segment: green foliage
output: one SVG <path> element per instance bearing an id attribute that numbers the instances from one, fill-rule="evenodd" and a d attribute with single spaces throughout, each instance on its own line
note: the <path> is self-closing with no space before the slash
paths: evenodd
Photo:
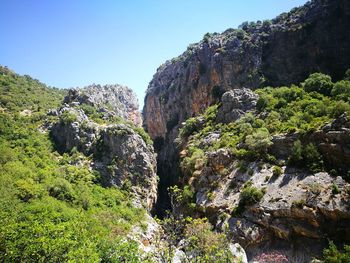
<path id="1" fill-rule="evenodd" d="M 264 191 L 255 187 L 248 183 L 243 188 L 240 194 L 240 206 L 249 206 L 254 204 L 260 202 L 264 195 Z"/>
<path id="2" fill-rule="evenodd" d="M 77 121 L 77 116 L 73 113 L 68 111 L 64 111 L 60 116 L 60 121 L 66 125 L 70 124 L 76 121 Z"/>
<path id="3" fill-rule="evenodd" d="M 180 166 L 185 174 L 185 175 L 189 176 L 193 176 L 192 175 L 195 170 L 196 166 L 197 163 L 201 163 L 204 165 L 206 162 L 207 161 L 206 156 L 203 150 L 200 149 L 195 147 L 191 147 L 188 149 L 188 153 L 187 157 L 183 158 L 181 161 Z"/>
<path id="4" fill-rule="evenodd" d="M 140 262 L 140 255 L 136 243 L 125 239 L 132 226 L 140 224 L 144 217 L 144 210 L 133 207 L 130 201 L 132 196 L 128 193 L 116 187 L 104 188 L 95 183 L 97 173 L 89 170 L 87 157 L 75 150 L 70 153 L 61 155 L 55 151 L 48 134 L 39 132 L 38 127 L 42 126 L 47 117 L 43 114 L 50 108 L 58 106 L 64 92 L 51 89 L 28 77 L 19 76 L 0 68 L 0 88 L 5 96 L 1 98 L 1 106 L 8 109 L 0 113 L 0 258 L 5 262 Z M 17 111 L 29 108 L 33 110 L 33 114 L 26 116 L 19 115 Z M 67 112 L 62 121 L 73 122 L 74 118 Z M 78 167 L 75 163 L 80 163 Z"/>
<path id="5" fill-rule="evenodd" d="M 310 143 L 309 144 L 308 143 L 303 151 L 303 153 L 304 161 L 311 172 L 318 172 L 322 170 L 323 163 L 321 154 L 318 152 L 317 148 L 314 144 Z"/>
<path id="6" fill-rule="evenodd" d="M 298 140 L 294 142 L 289 160 L 289 164 L 295 165 L 301 167 L 305 167 L 306 166 L 310 171 L 315 173 L 323 170 L 323 162 L 321 154 L 318 152 L 317 148 L 314 144 L 310 143 L 305 146 L 303 146 L 300 140 Z"/>
<path id="7" fill-rule="evenodd" d="M 263 155 L 267 152 L 268 148 L 268 147 L 272 145 L 272 139 L 269 132 L 266 128 L 260 128 L 250 135 L 247 135 L 245 142 L 247 145 L 248 149 L 261 155 Z"/>
<path id="8" fill-rule="evenodd" d="M 145 141 L 146 145 L 150 146 L 153 145 L 153 142 L 148 133 L 141 127 L 133 127 L 133 130 L 141 136 L 144 141 Z"/>
<path id="9" fill-rule="evenodd" d="M 346 245 L 344 247 L 344 251 L 339 251 L 335 244 L 331 241 L 329 243 L 329 247 L 323 250 L 323 262 L 326 263 L 349 263 L 350 261 L 350 246 Z"/>
<path id="10" fill-rule="evenodd" d="M 187 224 L 185 228 L 185 237 L 189 244 L 185 248 L 185 252 L 187 259 L 191 262 L 226 262 L 235 262 L 232 254 L 229 249 L 229 244 L 224 233 L 217 233 L 212 230 L 212 227 L 209 222 L 205 219 L 194 219 Z"/>
<path id="11" fill-rule="evenodd" d="M 347 69 L 344 76 L 344 80 L 350 81 L 350 68 L 348 69 Z"/>
<path id="12" fill-rule="evenodd" d="M 273 169 L 273 176 L 276 176 L 277 177 L 281 175 L 282 174 L 282 170 L 281 167 L 277 166 L 274 166 Z"/>
<path id="13" fill-rule="evenodd" d="M 330 76 L 320 73 L 313 73 L 307 78 L 303 84 L 304 88 L 307 92 L 310 92 L 314 91 L 324 95 L 329 96 L 331 93 L 334 84 L 333 84 Z"/>
<path id="14" fill-rule="evenodd" d="M 341 192 L 337 184 L 335 183 L 333 183 L 332 186 L 332 194 L 335 194 L 333 195 L 338 194 Z"/>
<path id="15" fill-rule="evenodd" d="M 187 119 L 184 125 L 180 130 L 179 133 L 181 138 L 185 138 L 189 136 L 195 132 L 198 131 L 199 125 L 199 119 L 197 118 L 190 118 L 188 119 Z"/>
<path id="16" fill-rule="evenodd" d="M 301 163 L 303 159 L 303 155 L 302 151 L 303 148 L 300 140 L 296 140 L 293 144 L 293 145 L 289 159 L 290 164 L 294 164 L 297 165 L 301 164 Z"/>
<path id="17" fill-rule="evenodd" d="M 204 43 L 208 43 L 211 36 L 211 35 L 208 31 L 203 37 L 203 41 Z"/>
<path id="18" fill-rule="evenodd" d="M 31 110 L 35 114 L 42 113 L 46 113 L 48 109 L 57 108 L 60 104 L 67 90 L 62 90 L 54 88 L 49 88 L 38 80 L 34 79 L 27 75 L 21 76 L 17 74 L 5 67 L 0 66 L 0 107 L 5 108 L 10 112 L 18 112 L 27 109 Z"/>
<path id="19" fill-rule="evenodd" d="M 350 81 L 343 80 L 334 84 L 334 86 L 330 94 L 338 100 L 341 100 L 349 102 L 350 98 Z"/>

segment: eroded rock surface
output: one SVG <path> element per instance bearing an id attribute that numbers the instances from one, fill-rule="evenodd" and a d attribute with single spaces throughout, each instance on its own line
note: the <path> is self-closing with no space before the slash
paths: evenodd
<path id="1" fill-rule="evenodd" d="M 165 196 L 160 200 L 166 200 L 166 190 L 168 186 L 177 183 L 179 171 L 177 167 L 179 163 L 178 154 L 174 141 L 178 134 L 179 127 L 186 119 L 200 114 L 212 104 L 218 102 L 225 91 L 244 88 L 253 89 L 263 86 L 277 86 L 288 85 L 302 81 L 312 72 L 322 72 L 332 76 L 333 80 L 339 80 L 350 65 L 349 59 L 350 53 L 350 4 L 349 0 L 314 0 L 307 3 L 302 7 L 293 9 L 290 13 L 284 13 L 271 21 L 259 22 L 252 24 L 243 24 L 239 30 L 229 29 L 222 33 L 206 34 L 201 42 L 190 45 L 186 51 L 178 57 L 166 62 L 159 67 L 148 87 L 143 111 L 145 127 L 153 139 L 157 142 L 158 166 L 161 183 L 161 193 Z M 236 118 L 241 112 L 235 109 L 227 116 L 227 120 Z M 159 209 L 170 208 L 162 203 Z M 328 150 L 333 146 L 327 145 Z M 222 118 L 226 118 L 226 112 Z"/>
<path id="2" fill-rule="evenodd" d="M 232 122 L 238 119 L 246 113 L 254 110 L 256 106 L 257 101 L 259 97 L 256 93 L 253 92 L 249 89 L 243 88 L 241 89 L 234 89 L 223 94 L 221 101 L 221 105 L 218 111 L 217 120 L 218 122 L 227 123 Z"/>
<path id="3" fill-rule="evenodd" d="M 141 126 L 142 122 L 141 115 L 139 111 L 139 106 L 137 98 L 134 92 L 130 89 L 128 87 L 116 84 L 114 85 L 99 85 L 94 84 L 83 88 L 71 89 L 68 91 L 68 95 L 64 98 L 64 103 L 75 106 L 83 104 L 91 105 L 95 108 L 100 112 L 104 113 L 106 116 L 111 115 L 117 116 L 129 121 L 133 122 L 137 126 Z"/>
<path id="4" fill-rule="evenodd" d="M 139 207 L 143 206 L 150 210 L 152 209 L 157 198 L 156 157 L 152 145 L 147 145 L 135 127 L 125 122 L 130 120 L 131 116 L 128 111 L 130 105 L 125 105 L 122 102 L 130 97 L 120 98 L 126 94 L 114 93 L 116 88 L 124 90 L 124 87 L 114 86 L 104 86 L 100 94 L 97 86 L 90 87 L 83 90 L 71 90 L 66 98 L 63 107 L 49 114 L 59 116 L 59 121 L 51 126 L 51 135 L 55 142 L 58 150 L 62 152 L 69 152 L 74 148 L 88 156 L 92 156 L 91 168 L 95 169 L 100 172 L 101 176 L 100 180 L 103 185 L 116 185 L 121 187 L 134 193 L 135 197 L 134 204 Z M 97 123 L 91 120 L 80 106 L 84 103 L 90 103 L 89 105 L 99 108 L 112 101 L 115 101 L 109 111 L 113 115 L 125 118 L 123 123 L 116 124 L 110 123 Z M 114 97 L 105 97 L 111 95 L 109 91 L 114 94 Z M 131 99 L 130 101 L 133 105 L 137 105 L 137 102 L 133 103 Z M 119 104 L 123 104 L 122 108 L 118 108 Z"/>

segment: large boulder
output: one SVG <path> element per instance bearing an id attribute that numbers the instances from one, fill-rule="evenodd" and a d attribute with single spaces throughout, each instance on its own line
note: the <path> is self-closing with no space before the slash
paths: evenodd
<path id="1" fill-rule="evenodd" d="M 256 104 L 259 97 L 258 95 L 249 89 L 243 88 L 241 89 L 234 89 L 227 92 L 223 94 L 221 101 L 222 103 L 218 110 L 217 118 L 217 122 L 225 123 L 229 123 L 234 121 L 238 119 L 246 113 L 255 109 Z"/>

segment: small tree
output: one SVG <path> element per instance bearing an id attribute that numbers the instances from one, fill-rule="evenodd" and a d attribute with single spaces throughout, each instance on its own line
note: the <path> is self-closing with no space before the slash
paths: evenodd
<path id="1" fill-rule="evenodd" d="M 296 140 L 293 144 L 293 146 L 291 150 L 291 153 L 289 158 L 289 162 L 290 164 L 299 165 L 301 162 L 303 158 L 302 155 L 302 145 L 300 140 Z"/>
<path id="2" fill-rule="evenodd" d="M 350 81 L 350 69 L 348 69 L 345 73 L 344 80 Z"/>
<path id="3" fill-rule="evenodd" d="M 188 244 L 185 249 L 185 253 L 187 258 L 190 262 L 215 262 L 224 263 L 235 262 L 232 254 L 229 249 L 229 244 L 226 237 L 224 233 L 218 233 L 212 230 L 211 224 L 205 219 L 195 219 L 191 221 L 186 225 L 185 232 L 185 237 Z"/>
<path id="4" fill-rule="evenodd" d="M 245 142 L 249 150 L 254 151 L 261 155 L 265 155 L 268 149 L 268 147 L 272 145 L 272 138 L 269 132 L 266 128 L 261 128 L 256 131 L 250 135 L 247 136 Z"/>
<path id="5" fill-rule="evenodd" d="M 331 92 L 331 95 L 337 99 L 339 100 L 350 101 L 350 81 L 346 81 L 344 80 L 336 83 L 335 84 Z"/>
<path id="6" fill-rule="evenodd" d="M 310 92 L 314 91 L 324 95 L 329 96 L 333 87 L 334 84 L 333 84 L 330 76 L 320 73 L 313 73 L 307 78 L 303 84 L 305 91 Z"/>

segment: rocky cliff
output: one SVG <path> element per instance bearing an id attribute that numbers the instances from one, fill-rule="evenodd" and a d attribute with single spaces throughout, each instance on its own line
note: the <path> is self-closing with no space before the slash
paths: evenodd
<path id="1" fill-rule="evenodd" d="M 167 62 L 159 67 L 148 88 L 143 111 L 145 127 L 155 142 L 155 147 L 158 153 L 158 169 L 161 181 L 160 194 L 164 194 L 163 200 L 167 199 L 165 193 L 167 186 L 176 183 L 178 174 L 178 154 L 173 142 L 177 135 L 181 123 L 188 118 L 200 114 L 210 105 L 220 100 L 222 94 L 227 90 L 247 88 L 252 89 L 267 85 L 275 86 L 298 83 L 311 73 L 318 71 L 326 73 L 332 76 L 334 80 L 339 79 L 350 66 L 349 58 L 350 54 L 350 3 L 346 0 L 313 0 L 299 8 L 295 8 L 291 12 L 282 14 L 273 20 L 253 23 L 243 23 L 239 29 L 229 29 L 222 33 L 206 34 L 200 43 L 190 45 L 182 55 Z"/>
<path id="2" fill-rule="evenodd" d="M 139 111 L 139 106 L 138 101 L 134 92 L 130 89 L 128 87 L 116 84 L 114 85 L 102 85 L 94 84 L 83 88 L 71 89 L 68 91 L 68 95 L 65 97 L 64 102 L 70 105 L 75 105 L 75 106 L 84 104 L 92 106 L 99 112 L 103 113 L 104 117 L 106 118 L 110 116 L 117 116 L 134 123 L 137 126 L 141 126 L 142 122 L 141 115 Z"/>
<path id="3" fill-rule="evenodd" d="M 270 126 L 270 112 L 278 113 L 270 109 L 263 111 L 257 109 L 256 96 L 251 90 L 230 90 L 223 95 L 221 106 L 214 106 L 203 115 L 186 121 L 177 140 L 180 154 L 182 172 L 178 184 L 183 190 L 180 200 L 174 207 L 176 214 L 191 214 L 192 216 L 207 217 L 216 228 L 227 233 L 229 237 L 244 247 L 250 259 L 257 258 L 263 254 L 269 254 L 273 251 L 285 256 L 292 262 L 310 262 L 313 257 L 317 257 L 329 239 L 341 242 L 349 242 L 350 197 L 349 193 L 350 150 L 350 122 L 345 113 L 316 130 L 312 128 L 307 132 L 280 133 L 277 120 Z M 305 94 L 300 94 L 292 100 L 305 104 L 307 100 Z M 276 88 L 276 94 L 284 90 L 288 93 L 301 88 Z M 311 99 L 312 106 L 317 103 L 315 99 Z M 297 112 L 298 108 L 294 106 L 293 111 Z M 292 108 L 287 104 L 284 108 Z M 294 159 L 297 154 L 299 159 Z M 278 111 L 283 112 L 283 108 Z"/>
<path id="4" fill-rule="evenodd" d="M 116 185 L 133 192 L 137 198 L 134 201 L 137 206 L 143 206 L 150 210 L 152 209 L 157 197 L 156 159 L 153 149 L 142 129 L 135 126 L 140 124 L 137 100 L 130 89 L 120 86 L 103 86 L 96 85 L 81 89 L 70 90 L 64 100 L 63 106 L 56 110 L 50 110 L 49 115 L 58 115 L 59 121 L 51 126 L 51 135 L 55 142 L 57 149 L 63 153 L 68 153 L 75 149 L 93 158 L 89 166 L 101 173 L 100 181 L 104 186 Z"/>

